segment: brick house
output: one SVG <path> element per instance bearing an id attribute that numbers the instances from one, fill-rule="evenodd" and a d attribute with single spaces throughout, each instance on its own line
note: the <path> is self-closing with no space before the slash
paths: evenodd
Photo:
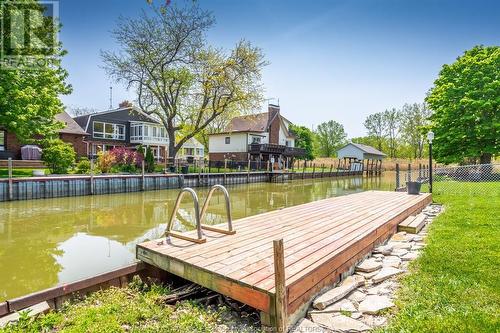
<path id="1" fill-rule="evenodd" d="M 85 142 L 85 138 L 87 134 L 65 111 L 55 116 L 55 119 L 64 124 L 64 128 L 59 131 L 59 138 L 63 141 L 72 144 L 78 157 L 88 156 L 87 145 Z M 17 160 L 21 160 L 21 148 L 23 145 L 18 139 L 15 134 L 0 128 L 0 159 L 4 159 L 11 158 Z"/>
<path id="2" fill-rule="evenodd" d="M 283 164 L 292 162 L 294 158 L 304 156 L 306 152 L 300 148 L 295 148 L 295 136 L 289 129 L 291 122 L 281 115 L 279 106 L 270 104 L 268 107 L 268 112 L 250 115 L 241 116 L 233 118 L 223 132 L 209 135 L 209 159 L 212 161 L 221 161 L 225 160 L 242 161 L 250 160 L 259 161 L 269 161 L 283 165 Z"/>

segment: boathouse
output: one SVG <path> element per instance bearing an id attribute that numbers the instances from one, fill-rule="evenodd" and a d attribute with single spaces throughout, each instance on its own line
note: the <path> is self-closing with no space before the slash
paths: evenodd
<path id="1" fill-rule="evenodd" d="M 344 165 L 348 165 L 350 169 L 362 170 L 367 173 L 380 173 L 381 169 L 382 161 L 387 155 L 373 147 L 367 145 L 356 143 L 351 142 L 346 145 L 338 150 L 337 153 L 338 158 L 344 160 Z"/>

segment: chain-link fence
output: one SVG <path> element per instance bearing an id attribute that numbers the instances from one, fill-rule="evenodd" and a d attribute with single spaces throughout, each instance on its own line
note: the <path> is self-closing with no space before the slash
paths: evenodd
<path id="1" fill-rule="evenodd" d="M 471 194 L 469 195 L 491 193 L 497 196 L 500 191 L 500 164 L 486 164 L 442 167 L 434 167 L 432 174 L 432 193 L 458 194 Z M 428 166 L 402 171 L 396 171 L 396 186 L 398 191 L 407 191 L 409 183 L 420 183 L 420 192 L 429 192 L 430 188 L 429 180 L 430 175 Z"/>

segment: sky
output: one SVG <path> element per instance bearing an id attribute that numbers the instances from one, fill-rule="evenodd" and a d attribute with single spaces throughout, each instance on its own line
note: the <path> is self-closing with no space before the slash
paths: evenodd
<path id="1" fill-rule="evenodd" d="M 217 23 L 207 34 L 208 43 L 229 50 L 241 39 L 246 39 L 262 49 L 269 64 L 263 71 L 263 83 L 266 98 L 275 98 L 271 102 L 280 104 L 282 114 L 294 123 L 312 128 L 325 121 L 334 120 L 343 124 L 349 137 L 366 135 L 363 121 L 370 114 L 409 103 L 422 102 L 444 63 L 451 63 L 466 50 L 476 45 L 500 45 L 500 1 L 488 0 L 316 0 L 305 1 L 285 0 L 196 0 L 201 7 L 213 12 Z M 109 108 L 109 87 L 113 85 L 113 106 L 126 99 L 133 101 L 136 93 L 110 80 L 102 68 L 101 50 L 120 50 L 111 35 L 119 16 L 136 17 L 143 10 L 150 10 L 146 0 L 59 0 L 60 19 L 63 25 L 60 38 L 68 54 L 62 62 L 69 73 L 69 82 L 73 87 L 72 95 L 63 96 L 63 101 L 67 106 L 82 107 L 104 110 Z M 181 3 L 193 0 L 170 0 Z M 165 0 L 154 0 L 158 5 Z"/>

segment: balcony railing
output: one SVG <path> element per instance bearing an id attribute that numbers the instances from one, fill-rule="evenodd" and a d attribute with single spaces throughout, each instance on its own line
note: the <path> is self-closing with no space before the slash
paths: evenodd
<path id="1" fill-rule="evenodd" d="M 301 148 L 290 147 L 282 145 L 270 144 L 249 144 L 248 147 L 248 152 L 251 154 L 258 154 L 262 153 L 267 154 L 282 154 L 286 156 L 295 157 L 299 157 L 305 155 L 305 150 Z"/>
<path id="2" fill-rule="evenodd" d="M 163 144 L 168 142 L 168 138 L 164 137 L 152 136 L 131 136 L 130 138 L 130 142 L 133 143 L 159 143 Z"/>

